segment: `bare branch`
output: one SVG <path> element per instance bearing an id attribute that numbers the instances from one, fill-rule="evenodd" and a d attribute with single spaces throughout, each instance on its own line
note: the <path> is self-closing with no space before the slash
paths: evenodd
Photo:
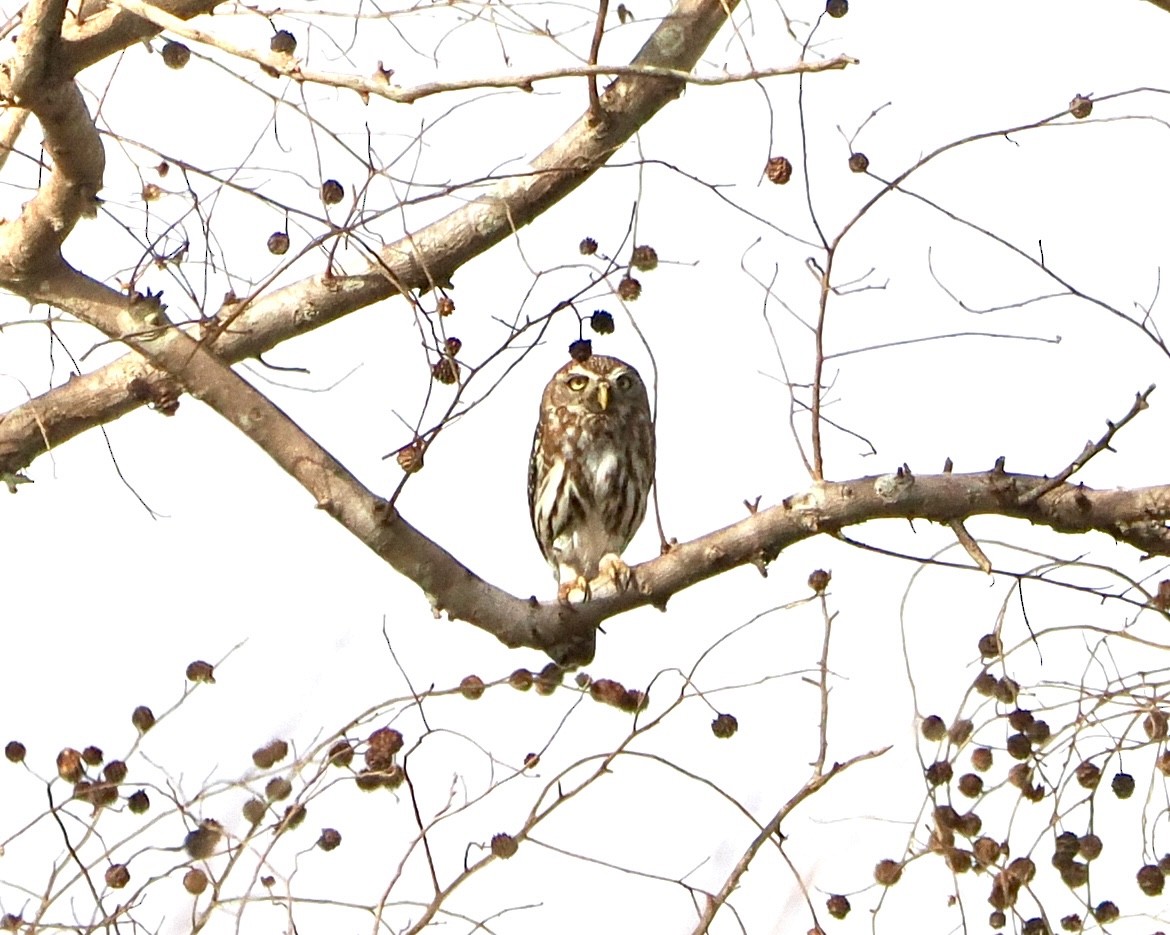
<path id="1" fill-rule="evenodd" d="M 693 63 L 685 67 L 647 62 L 628 65 L 598 65 L 595 59 L 599 47 L 605 6 L 601 8 L 590 63 L 579 67 L 554 69 L 517 75 L 500 75 L 421 84 L 409 89 L 392 85 L 381 70 L 368 78 L 337 72 L 322 72 L 304 68 L 297 60 L 287 55 L 238 45 L 219 35 L 184 24 L 182 19 L 142 0 L 111 0 L 115 5 L 185 39 L 215 48 L 242 59 L 254 62 L 270 72 L 297 81 L 351 90 L 364 96 L 381 98 L 398 103 L 411 103 L 437 94 L 478 89 L 511 88 L 532 91 L 534 83 L 555 79 L 588 77 L 592 88 L 590 113 L 602 103 L 594 100 L 597 77 L 650 77 L 703 85 L 721 85 L 795 74 L 840 70 L 859 62 L 848 55 L 737 74 L 702 76 L 689 74 Z M 679 15 L 677 9 L 665 22 Z"/>
<path id="2" fill-rule="evenodd" d="M 68 76 L 61 80 L 54 72 L 53 54 L 65 12 L 65 0 L 36 0 L 26 8 L 16 56 L 0 74 L 0 98 L 35 114 L 44 134 L 44 147 L 52 161 L 52 171 L 33 199 L 24 205 L 18 218 L 5 225 L 0 233 L 0 280 L 7 281 L 31 275 L 40 267 L 55 260 L 61 245 L 82 215 L 92 215 L 105 166 L 104 153 L 95 127 L 78 89 Z"/>
<path id="3" fill-rule="evenodd" d="M 588 112 L 531 162 L 530 173 L 502 180 L 485 194 L 417 232 L 383 248 L 379 262 L 364 273 L 343 277 L 310 277 L 263 296 L 224 306 L 220 319 L 232 323 L 215 340 L 215 352 L 229 362 L 264 353 L 281 342 L 405 290 L 430 288 L 437 282 L 449 281 L 456 270 L 522 227 L 579 186 L 661 108 L 682 90 L 679 79 L 633 75 L 617 79 L 602 95 L 608 117 L 603 127 L 591 124 Z M 45 450 L 44 437 L 59 445 L 88 427 L 115 419 L 143 402 L 128 389 L 135 377 L 144 378 L 143 362 L 132 357 L 120 360 L 71 383 L 71 401 L 84 402 L 86 417 L 65 407 L 60 390 L 54 390 L 13 410 L 0 421 L 0 469 L 16 474 Z M 712 0 L 680 0 L 673 13 L 663 21 L 632 62 L 632 68 L 689 72 L 735 5 Z M 4 283 L 20 294 L 28 295 L 28 290 Z M 197 5 L 186 4 L 183 13 Z"/>
<path id="4" fill-rule="evenodd" d="M 1110 448 L 1113 437 L 1142 411 L 1148 408 L 1148 399 L 1156 387 L 1152 384 L 1146 391 L 1136 394 L 1135 402 L 1127 414 L 1117 423 L 1108 420 L 1106 433 L 1096 443 L 1087 442 L 1081 454 L 1046 484 L 1034 489 L 1021 499 L 1022 503 L 1032 502 L 1049 491 L 1063 484 L 1075 473 L 1080 470 L 1095 456 L 1101 452 Z"/>

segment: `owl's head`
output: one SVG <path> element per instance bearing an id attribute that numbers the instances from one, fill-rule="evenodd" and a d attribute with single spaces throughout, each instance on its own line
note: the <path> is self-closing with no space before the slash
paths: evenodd
<path id="1" fill-rule="evenodd" d="M 645 410 L 648 406 L 647 390 L 636 368 L 616 358 L 596 355 L 580 362 L 573 360 L 558 370 L 546 388 L 544 396 L 545 406 L 554 408 L 563 407 L 592 414 L 611 414 L 620 418 L 627 412 Z"/>

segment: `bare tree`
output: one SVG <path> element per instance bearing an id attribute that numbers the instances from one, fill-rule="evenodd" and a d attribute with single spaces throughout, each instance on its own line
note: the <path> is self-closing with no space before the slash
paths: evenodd
<path id="1" fill-rule="evenodd" d="M 231 424 L 309 493 L 317 507 L 424 593 L 432 611 L 550 657 L 546 666 L 437 685 L 430 674 L 402 671 L 403 689 L 320 736 L 264 742 L 243 778 L 217 777 L 192 791 L 140 748 L 214 681 L 218 663 L 191 662 L 186 692 L 164 713 L 135 709 L 135 738 L 113 759 L 95 745 L 61 748 L 52 769 L 31 764 L 19 785 L 49 793 L 1 831 L 5 848 L 56 841 L 0 884 L 4 928 L 14 931 L 226 926 L 340 924 L 414 933 L 440 921 L 475 931 L 514 931 L 507 914 L 553 898 L 502 891 L 494 911 L 465 896 L 490 867 L 537 852 L 552 865 L 665 892 L 681 907 L 662 930 L 760 930 L 746 872 L 773 861 L 805 905 L 784 930 L 827 930 L 861 890 L 882 924 L 903 874 L 932 862 L 951 876 L 960 925 L 1035 932 L 1114 924 L 1123 913 L 1096 861 L 1110 835 L 1097 818 L 1142 788 L 1145 806 L 1119 819 L 1135 836 L 1112 867 L 1145 896 L 1160 896 L 1166 872 L 1167 685 L 1160 628 L 1170 617 L 1170 483 L 1086 486 L 1080 476 L 1149 419 L 1156 376 L 1170 357 L 1154 302 L 1117 299 L 1077 265 L 958 200 L 958 168 L 941 189 L 934 175 L 1005 142 L 1024 148 L 1054 132 L 1075 140 L 1166 123 L 1161 89 L 1079 94 L 1058 108 L 936 141 L 925 133 L 901 167 L 877 170 L 860 144 L 888 115 L 878 101 L 846 132 L 809 102 L 822 82 L 865 70 L 852 54 L 826 52 L 844 36 L 845 0 L 814 10 L 747 10 L 717 0 L 680 0 L 668 10 L 477 4 L 270 10 L 203 2 L 34 0 L 7 20 L 12 52 L 0 72 L 2 167 L 20 198 L 0 232 L 0 284 L 32 311 L 4 327 L 35 323 L 71 365 L 0 417 L 0 477 L 23 498 L 47 452 L 144 406 L 171 417 L 191 395 Z M 631 308 L 687 258 L 662 255 L 648 240 L 643 174 L 655 169 L 683 181 L 719 214 L 692 209 L 698 254 L 725 241 L 724 217 L 744 224 L 737 277 L 755 298 L 753 333 L 771 341 L 775 399 L 760 411 L 761 436 L 781 437 L 808 475 L 802 490 L 770 488 L 710 530 L 680 538 L 659 518 L 660 556 L 633 568 L 635 586 L 575 603 L 518 595 L 475 574 L 446 521 L 412 521 L 398 505 L 411 480 L 451 454 L 435 442 L 516 385 L 534 349 L 591 333 L 600 343 L 616 326 L 638 334 L 651 361 L 662 352 Z M 1030 277 L 1011 298 L 974 299 L 972 282 L 929 252 L 916 271 L 950 312 L 967 317 L 1063 304 L 1123 335 L 1135 385 L 1078 422 L 1096 437 L 1036 470 L 1011 471 L 994 432 L 973 424 L 985 462 L 961 473 L 942 449 L 932 472 L 873 441 L 886 426 L 917 419 L 923 399 L 893 394 L 868 425 L 856 411 L 837 416 L 850 356 L 950 354 L 954 395 L 1013 378 L 965 349 L 973 338 L 1032 353 L 1061 341 L 1041 327 L 868 330 L 841 340 L 857 302 L 881 300 L 889 283 L 858 242 L 891 204 L 908 207 Z M 872 730 L 847 750 L 835 740 L 841 693 L 832 658 L 840 642 L 833 573 L 810 565 L 800 592 L 728 623 L 686 667 L 664 664 L 645 686 L 587 674 L 601 625 L 746 565 L 766 575 L 781 553 L 812 539 L 909 576 L 901 597 L 900 682 L 912 695 L 919 739 L 908 831 L 895 851 L 854 849 L 868 870 L 813 886 L 787 842 L 795 815 L 826 787 L 885 763 L 891 743 Z M 393 298 L 418 336 L 390 403 L 402 424 L 377 430 L 389 459 L 378 494 L 278 401 L 288 369 L 265 358 L 287 342 Z M 670 732 L 703 709 L 705 740 L 745 742 L 724 698 L 773 707 L 778 682 L 816 698 L 808 769 L 758 804 L 735 790 L 735 765 L 692 761 Z M 640 149 L 658 114 L 687 113 L 700 89 L 711 95 L 759 89 L 770 126 L 752 177 L 725 184 Z M 703 816 L 696 866 L 648 871 L 588 801 L 626 769 L 646 768 Z M 922 661 L 911 605 L 926 582 L 989 578 L 1008 593 L 981 639 L 952 658 Z M 636 204 L 595 237 L 581 230 L 575 258 L 534 258 L 523 228 L 619 168 L 635 175 Z M 474 724 L 467 700 L 505 712 L 515 689 L 572 699 L 531 752 L 498 754 L 500 724 Z M 482 253 L 515 249 L 526 280 L 471 322 L 453 284 Z M 348 818 L 360 843 L 339 887 L 315 896 L 301 884 L 303 852 L 337 850 L 344 834 L 331 824 L 312 843 L 301 829 L 318 809 Z M 708 675 L 717 659 L 767 635 L 774 619 L 815 621 L 814 654 Z M 617 738 L 563 753 L 571 717 L 588 698 L 628 714 Z M 762 459 L 766 439 L 727 434 L 690 443 L 718 487 L 726 461 Z M 1033 527 L 1116 543 L 1126 556 L 1101 562 L 1022 535 Z M 1074 625 L 1034 625 L 1027 611 L 1033 590 L 1095 615 Z M 882 519 L 931 524 L 942 538 L 866 539 L 857 527 Z M 391 799 L 409 816 L 409 830 L 381 842 L 361 822 Z M 566 811 L 604 831 L 565 843 L 557 828 Z M 793 192 L 780 219 L 743 193 L 780 191 Z M 1007 522 L 1011 543 L 967 528 L 986 515 Z M 523 165 L 494 145 L 511 136 L 534 144 Z M 702 327 L 740 328 L 730 310 L 703 310 Z M 866 181 L 842 206 L 821 182 Z M 940 665 L 956 698 L 919 686 Z M 151 832 L 155 821 L 186 828 L 182 842 Z M 1061 646 L 1057 674 L 1031 663 Z M 441 744 L 458 736 L 457 779 Z M 841 470 L 876 453 L 879 471 Z M 7 759 L 26 764 L 25 744 L 11 741 Z M 1164 29 L 1160 10 L 1142 8 L 1151 29 Z M 475 72 L 462 68 L 465 47 L 479 51 Z M 767 238 L 769 261 L 759 262 L 752 239 Z M 736 363 L 715 359 L 697 379 Z"/>

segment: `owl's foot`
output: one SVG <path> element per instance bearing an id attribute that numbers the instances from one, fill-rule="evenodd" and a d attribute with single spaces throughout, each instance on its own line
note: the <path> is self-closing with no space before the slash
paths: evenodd
<path id="1" fill-rule="evenodd" d="M 584 576 L 578 575 L 575 579 L 562 583 L 558 590 L 558 601 L 563 604 L 580 603 L 590 598 L 590 590 L 588 582 Z"/>
<path id="2" fill-rule="evenodd" d="M 599 563 L 599 577 L 605 577 L 612 581 L 614 586 L 618 593 L 626 591 L 631 585 L 633 578 L 632 571 L 619 555 L 613 553 L 609 553 L 602 557 Z"/>

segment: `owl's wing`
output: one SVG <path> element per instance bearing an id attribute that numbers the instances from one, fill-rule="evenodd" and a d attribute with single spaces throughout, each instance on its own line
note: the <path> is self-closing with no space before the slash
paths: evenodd
<path id="1" fill-rule="evenodd" d="M 539 543 L 541 538 L 539 532 L 536 505 L 540 475 L 544 472 L 544 455 L 542 443 L 541 423 L 538 421 L 534 436 L 533 445 L 529 462 L 527 493 L 530 515 L 533 530 Z"/>

